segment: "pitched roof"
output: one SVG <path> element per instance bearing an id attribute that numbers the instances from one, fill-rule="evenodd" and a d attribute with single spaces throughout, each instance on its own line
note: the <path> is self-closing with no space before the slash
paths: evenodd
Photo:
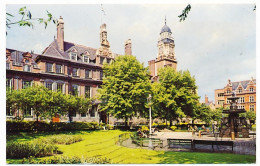
<path id="1" fill-rule="evenodd" d="M 89 55 L 90 60 L 92 60 L 96 59 L 97 54 L 96 56 L 97 49 L 81 45 L 74 43 L 64 41 L 64 51 L 62 51 L 60 50 L 56 39 L 43 51 L 43 55 L 67 59 L 70 60 L 69 53 L 74 47 L 77 51 L 77 54 L 78 58 L 77 62 L 83 62 L 83 59 L 82 55 L 87 52 Z"/>
<path id="2" fill-rule="evenodd" d="M 7 49 L 9 53 L 10 51 L 11 59 L 15 62 L 17 62 L 18 59 L 18 63 L 21 63 L 23 61 L 24 57 L 23 55 L 29 52 L 20 51 L 12 49 L 10 49 L 6 48 L 6 51 Z M 36 64 L 35 60 L 39 55 L 40 54 L 28 53 L 33 56 L 31 57 L 32 61 L 32 64 Z M 18 58 L 14 57 L 17 56 L 18 56 Z"/>
<path id="3" fill-rule="evenodd" d="M 251 80 L 243 80 L 245 81 L 231 82 L 232 86 L 232 90 L 236 90 L 240 84 L 242 85 L 243 89 L 246 89 Z M 256 83 L 256 79 L 253 79 L 253 82 Z"/>
<path id="4" fill-rule="evenodd" d="M 90 59 L 93 60 L 96 58 L 96 53 L 97 49 L 81 45 L 69 42 L 64 41 L 64 52 L 68 53 L 68 52 L 71 48 L 75 48 L 78 52 L 78 54 L 80 57 L 81 59 L 82 57 L 83 56 L 80 56 L 86 52 L 88 52 L 90 56 Z"/>

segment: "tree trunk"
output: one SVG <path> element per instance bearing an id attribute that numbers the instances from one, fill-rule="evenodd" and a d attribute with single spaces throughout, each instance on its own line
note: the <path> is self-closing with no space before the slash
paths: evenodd
<path id="1" fill-rule="evenodd" d="M 128 118 L 125 118 L 125 129 L 127 129 L 128 123 Z"/>
<path id="2" fill-rule="evenodd" d="M 38 116 L 39 118 L 39 113 L 36 113 L 36 120 L 38 123 L 39 119 Z"/>
<path id="3" fill-rule="evenodd" d="M 72 120 L 72 115 L 70 111 L 69 112 L 69 121 L 71 124 Z"/>
<path id="4" fill-rule="evenodd" d="M 172 119 L 170 119 L 170 128 L 172 125 Z"/>

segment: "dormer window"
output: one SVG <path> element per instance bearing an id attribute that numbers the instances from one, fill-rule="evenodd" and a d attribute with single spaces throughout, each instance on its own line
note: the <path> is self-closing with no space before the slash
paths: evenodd
<path id="1" fill-rule="evenodd" d="M 24 71 L 30 72 L 31 70 L 31 66 L 29 65 L 24 65 Z"/>
<path id="2" fill-rule="evenodd" d="M 254 88 L 252 87 L 250 87 L 249 90 L 250 92 L 254 92 Z"/>
<path id="3" fill-rule="evenodd" d="M 77 53 L 75 53 L 71 52 L 70 55 L 70 59 L 73 60 L 77 61 Z"/>
<path id="4" fill-rule="evenodd" d="M 242 93 L 242 88 L 239 88 L 238 93 Z"/>
<path id="5" fill-rule="evenodd" d="M 231 93 L 230 92 L 229 88 L 227 91 L 227 94 Z"/>
<path id="6" fill-rule="evenodd" d="M 89 63 L 89 56 L 85 55 L 83 56 L 83 60 L 85 63 Z"/>

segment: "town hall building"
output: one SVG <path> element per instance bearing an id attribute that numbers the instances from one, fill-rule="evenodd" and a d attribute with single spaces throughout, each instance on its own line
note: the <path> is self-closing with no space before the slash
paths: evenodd
<path id="1" fill-rule="evenodd" d="M 47 88 L 54 91 L 60 90 L 65 94 L 79 95 L 85 97 L 93 97 L 97 94 L 97 90 L 102 83 L 103 74 L 102 67 L 104 62 L 109 63 L 113 61 L 120 54 L 112 53 L 107 37 L 106 23 L 100 26 L 100 47 L 96 49 L 91 47 L 65 41 L 64 38 L 64 21 L 62 17 L 59 17 L 57 25 L 57 38 L 40 54 L 36 54 L 28 52 L 19 51 L 14 49 L 6 49 L 6 87 L 16 90 L 28 87 L 34 85 L 43 85 Z M 103 123 L 107 117 L 101 115 L 98 111 L 98 107 L 99 101 L 96 101 L 94 105 L 87 114 L 76 114 L 73 116 L 73 120 L 82 121 L 99 121 L 102 117 Z M 13 115 L 11 111 L 7 110 L 7 118 L 13 118 L 19 116 L 23 116 L 26 118 L 31 119 L 35 118 L 32 110 L 24 110 L 24 116 L 17 110 Z M 127 40 L 125 44 L 125 54 L 131 55 L 131 40 Z"/>

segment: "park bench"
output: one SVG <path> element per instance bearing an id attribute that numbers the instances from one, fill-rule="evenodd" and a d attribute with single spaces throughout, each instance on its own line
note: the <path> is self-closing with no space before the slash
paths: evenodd
<path id="1" fill-rule="evenodd" d="M 168 147 L 171 148 L 175 148 L 176 146 L 176 145 L 184 147 L 184 146 L 189 145 L 192 149 L 192 139 L 167 139 Z"/>
<path id="2" fill-rule="evenodd" d="M 212 146 L 213 151 L 214 149 L 214 145 L 231 146 L 232 148 L 232 152 L 233 150 L 233 145 L 234 145 L 233 141 L 218 141 L 204 140 L 193 140 L 193 149 L 195 149 L 196 144 L 213 145 Z"/>
<path id="3" fill-rule="evenodd" d="M 250 135 L 254 136 L 252 137 L 255 138 L 256 134 L 255 132 L 249 132 L 249 136 Z"/>

